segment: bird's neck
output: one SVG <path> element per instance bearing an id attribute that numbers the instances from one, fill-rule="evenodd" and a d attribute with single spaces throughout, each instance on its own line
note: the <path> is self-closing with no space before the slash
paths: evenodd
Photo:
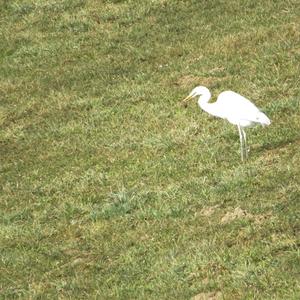
<path id="1" fill-rule="evenodd" d="M 200 96 L 198 100 L 198 104 L 200 107 L 202 109 L 208 113 L 215 116 L 219 117 L 223 118 L 222 114 L 221 114 L 216 102 L 212 103 L 208 103 L 211 98 L 211 94 L 208 90 L 207 93 L 204 94 Z"/>

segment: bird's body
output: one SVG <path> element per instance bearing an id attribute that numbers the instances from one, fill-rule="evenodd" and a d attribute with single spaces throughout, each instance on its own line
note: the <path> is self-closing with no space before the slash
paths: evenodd
<path id="1" fill-rule="evenodd" d="M 185 101 L 197 96 L 199 96 L 198 103 L 201 108 L 208 113 L 214 116 L 222 118 L 228 120 L 232 124 L 237 125 L 239 130 L 241 146 L 241 152 L 242 160 L 247 157 L 246 140 L 246 135 L 244 129 L 250 127 L 257 125 L 270 125 L 270 121 L 268 117 L 263 113 L 249 100 L 239 94 L 232 91 L 225 91 L 219 94 L 217 101 L 213 103 L 208 103 L 211 97 L 211 93 L 207 88 L 202 86 L 199 86 L 192 90 L 192 92 L 183 100 Z"/>

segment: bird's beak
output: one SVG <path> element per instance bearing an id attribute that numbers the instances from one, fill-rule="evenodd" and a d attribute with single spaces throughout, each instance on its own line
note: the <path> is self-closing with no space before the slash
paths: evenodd
<path id="1" fill-rule="evenodd" d="M 193 96 L 192 95 L 188 95 L 187 97 L 182 100 L 182 104 L 186 107 L 187 106 L 187 102 L 193 98 Z"/>

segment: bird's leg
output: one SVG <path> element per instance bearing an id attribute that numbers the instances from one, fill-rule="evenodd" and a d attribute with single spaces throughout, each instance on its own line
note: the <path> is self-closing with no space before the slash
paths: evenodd
<path id="1" fill-rule="evenodd" d="M 241 158 L 243 162 L 244 160 L 244 147 L 243 149 L 244 140 L 242 130 L 240 126 L 241 125 L 238 125 L 238 129 L 240 138 L 241 154 Z"/>
<path id="2" fill-rule="evenodd" d="M 245 154 L 246 159 L 248 158 L 248 154 L 250 151 L 250 149 L 248 147 L 246 137 L 246 133 L 244 129 L 242 127 L 241 130 L 244 138 Z"/>

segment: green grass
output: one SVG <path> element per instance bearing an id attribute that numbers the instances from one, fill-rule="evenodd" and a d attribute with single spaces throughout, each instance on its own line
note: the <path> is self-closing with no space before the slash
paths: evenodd
<path id="1" fill-rule="evenodd" d="M 3 299 L 23 298 L 28 299 L 189 299 L 195 296 L 216 299 L 300 299 L 299 229 L 300 169 L 300 105 L 300 10 L 299 1 L 243 1 L 239 0 L 187 1 L 133 1 L 43 0 L 9 1 L 1 0 L 0 5 L 0 155 L 1 159 L 0 230 L 0 294 Z M 186 109 L 179 103 L 198 83 L 210 87 L 214 97 L 223 90 L 235 90 L 253 101 L 273 120 L 270 127 L 247 130 L 251 149 L 249 161 L 240 163 L 238 130 L 224 121 L 207 115 L 198 108 L 195 100 Z"/>

